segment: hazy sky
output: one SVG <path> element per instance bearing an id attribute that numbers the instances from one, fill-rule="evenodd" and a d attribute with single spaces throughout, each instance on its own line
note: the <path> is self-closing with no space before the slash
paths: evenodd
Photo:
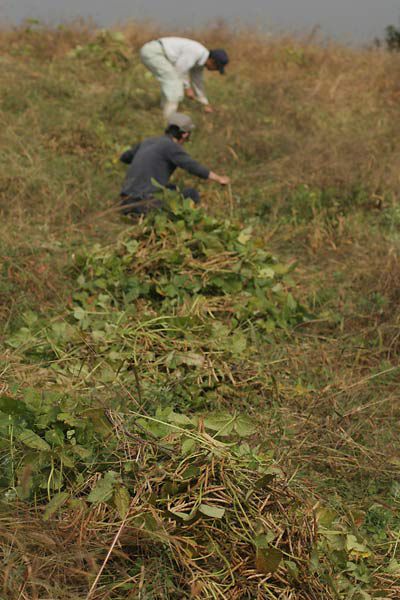
<path id="1" fill-rule="evenodd" d="M 256 24 L 266 30 L 309 30 L 316 25 L 320 25 L 323 33 L 344 39 L 367 40 L 383 33 L 385 27 L 390 24 L 398 25 L 400 16 L 400 0 L 156 0 L 0 0 L 0 22 L 17 23 L 25 18 L 34 17 L 53 23 L 58 23 L 79 16 L 86 18 L 91 16 L 100 26 L 107 26 L 129 19 L 147 18 L 163 24 L 180 26 L 185 25 L 202 25 L 216 18 L 222 18 L 228 21 L 240 20 L 248 24 Z"/>

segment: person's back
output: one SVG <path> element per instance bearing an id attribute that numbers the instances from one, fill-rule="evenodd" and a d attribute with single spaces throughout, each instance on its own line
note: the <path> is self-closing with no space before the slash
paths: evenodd
<path id="1" fill-rule="evenodd" d="M 167 135 L 146 139 L 121 157 L 121 161 L 130 163 L 121 192 L 123 195 L 130 196 L 136 199 L 145 199 L 151 197 L 159 188 L 154 184 L 152 180 L 156 181 L 162 186 L 166 186 L 170 177 L 174 171 L 176 167 L 169 158 L 171 151 L 171 144 L 175 144 L 174 143 Z"/>
<path id="2" fill-rule="evenodd" d="M 191 69 L 197 64 L 200 66 L 204 66 L 210 54 L 209 50 L 197 41 L 186 38 L 169 36 L 158 39 L 162 46 L 168 59 L 174 64 L 178 63 L 181 73 Z"/>

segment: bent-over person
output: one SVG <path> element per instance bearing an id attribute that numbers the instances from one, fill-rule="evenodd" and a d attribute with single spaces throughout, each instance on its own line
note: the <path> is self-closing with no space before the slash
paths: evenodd
<path id="1" fill-rule="evenodd" d="M 183 99 L 185 95 L 192 100 L 196 100 L 203 105 L 206 113 L 213 111 L 205 92 L 203 77 L 204 68 L 210 71 L 218 71 L 222 75 L 229 60 L 227 53 L 222 49 L 209 50 L 198 42 L 190 39 L 178 37 L 164 37 L 147 43 L 139 50 L 142 63 L 152 72 L 159 82 L 161 87 L 161 105 L 166 118 L 177 111 L 179 104 Z"/>
<path id="2" fill-rule="evenodd" d="M 210 180 L 226 186 L 229 182 L 229 178 L 215 173 L 205 166 L 194 160 L 183 148 L 183 144 L 189 140 L 194 126 L 192 120 L 187 115 L 176 113 L 170 116 L 165 134 L 158 137 L 147 138 L 122 154 L 119 160 L 129 165 L 120 196 L 124 214 L 144 214 L 151 210 L 163 207 L 163 201 L 160 197 L 160 188 L 177 189 L 175 185 L 169 183 L 169 179 L 178 166 L 189 173 L 205 180 Z M 187 188 L 179 191 L 184 198 L 191 198 L 197 205 L 200 201 L 200 194 L 195 188 Z"/>

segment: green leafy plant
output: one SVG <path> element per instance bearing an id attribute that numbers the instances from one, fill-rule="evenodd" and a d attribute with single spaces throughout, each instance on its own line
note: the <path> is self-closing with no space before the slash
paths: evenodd
<path id="1" fill-rule="evenodd" d="M 130 63 L 130 58 L 127 51 L 124 33 L 105 30 L 100 30 L 96 35 L 95 39 L 84 46 L 79 45 L 69 52 L 69 57 L 87 61 L 93 63 L 100 63 L 113 70 L 123 70 L 129 67 Z"/>

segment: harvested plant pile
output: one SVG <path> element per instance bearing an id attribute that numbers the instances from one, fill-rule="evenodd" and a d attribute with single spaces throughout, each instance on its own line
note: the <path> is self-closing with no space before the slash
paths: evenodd
<path id="1" fill-rule="evenodd" d="M 120 416 L 108 413 L 114 428 L 103 440 L 109 454 L 92 445 L 92 460 L 75 457 L 74 467 L 67 459 L 64 464 L 65 480 L 61 485 L 64 491 L 56 492 L 58 469 L 47 478 L 53 497 L 44 509 L 36 508 L 26 530 L 27 509 L 13 503 L 13 516 L 3 518 L 6 527 L 0 537 L 1 548 L 8 568 L 2 583 L 8 594 L 23 590 L 27 598 L 42 598 L 46 592 L 50 597 L 71 598 L 87 593 L 97 573 L 102 572 L 93 589 L 95 598 L 124 598 L 137 591 L 140 581 L 152 598 L 195 596 L 205 598 L 230 598 L 281 597 L 282 591 L 299 587 L 298 598 L 314 598 L 317 593 L 330 597 L 323 584 L 310 572 L 310 556 L 316 543 L 316 526 L 311 508 L 266 454 L 255 450 L 232 434 L 227 444 L 208 434 L 205 424 L 174 413 L 163 418 L 149 418 L 159 427 L 157 439 L 143 432 L 143 417 L 138 423 L 132 414 L 122 425 Z M 29 440 L 25 436 L 23 444 L 31 448 L 29 461 L 25 455 L 25 467 L 18 493 L 38 474 L 33 454 L 47 464 L 51 459 L 58 467 L 62 450 L 67 457 L 73 439 L 39 452 L 36 436 Z M 67 486 L 80 468 L 81 485 Z M 107 550 L 113 543 L 116 548 L 101 571 Z M 62 416 L 57 425 L 47 431 L 61 430 Z M 109 463 L 102 467 L 99 458 L 100 453 Z M 59 553 L 64 546 L 65 558 L 60 564 Z M 27 474 L 27 464 L 31 465 L 34 473 Z M 17 439 L 22 439 L 16 426 Z"/>
<path id="2" fill-rule="evenodd" d="M 4 559 L 10 562 L 2 587 L 9 593 L 15 590 L 37 599 L 50 584 L 40 579 L 41 562 L 52 564 L 53 593 L 68 598 L 91 589 L 96 598 L 122 598 L 126 591 L 145 587 L 154 599 L 192 594 L 205 598 L 276 598 L 296 592 L 296 598 L 331 597 L 326 576 L 332 568 L 322 538 L 318 536 L 317 515 L 297 484 L 289 480 L 273 459 L 267 433 L 261 445 L 256 443 L 257 423 L 249 397 L 266 402 L 270 381 L 245 357 L 260 337 L 304 319 L 305 312 L 289 292 L 288 269 L 253 241 L 249 230 L 209 217 L 173 196 L 169 200 L 169 210 L 155 213 L 133 226 L 113 246 L 92 248 L 74 259 L 78 285 L 68 314 L 50 319 L 28 312 L 25 326 L 7 341 L 24 360 L 37 361 L 43 388 L 4 396 L 0 403 L 4 500 L 24 514 L 26 502 L 35 500 L 36 525 L 44 521 L 54 545 L 34 533 L 34 519 L 24 541 L 20 522 L 10 523 L 3 540 Z M 339 534 L 347 558 L 365 548 L 340 526 Z M 64 537 L 72 559 L 61 568 L 55 556 Z M 236 397 L 248 399 L 248 414 L 226 409 Z M 214 399 L 225 409 L 204 414 L 204 405 Z M 74 572 L 86 573 L 79 588 Z M 12 552 L 12 535 L 19 542 Z"/>
<path id="3" fill-rule="evenodd" d="M 113 245 L 102 247 L 98 245 L 75 257 L 74 274 L 78 278 L 70 312 L 50 319 L 30 312 L 25 314 L 26 325 L 7 341 L 13 347 L 48 366 L 58 382 L 65 382 L 75 377 L 80 386 L 89 382 L 107 385 L 117 382 L 131 382 L 134 375 L 143 374 L 143 391 L 154 408 L 154 386 L 162 388 L 163 402 L 173 395 L 174 406 L 184 403 L 200 406 L 219 395 L 220 388 L 227 382 L 240 391 L 249 379 L 253 390 L 259 367 L 246 357 L 250 348 L 257 352 L 258 339 L 266 340 L 277 327 L 285 329 L 304 319 L 306 313 L 289 291 L 291 267 L 278 262 L 271 254 L 253 241 L 250 228 L 242 230 L 230 222 L 211 218 L 201 210 L 193 210 L 186 200 L 183 208 L 174 196 L 170 199 L 171 211 L 156 213 L 128 230 Z"/>

